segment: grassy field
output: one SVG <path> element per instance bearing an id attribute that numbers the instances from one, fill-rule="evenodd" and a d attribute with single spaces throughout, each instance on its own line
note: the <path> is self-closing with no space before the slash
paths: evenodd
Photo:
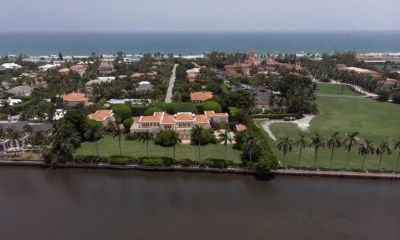
<path id="1" fill-rule="evenodd" d="M 146 144 L 138 141 L 126 141 L 122 138 L 121 140 L 122 154 L 139 157 L 143 156 L 147 156 L 147 151 Z M 113 138 L 110 136 L 104 136 L 99 142 L 99 155 L 104 156 L 115 155 L 119 154 L 118 142 L 117 138 Z M 207 158 L 224 158 L 224 145 L 216 144 L 217 145 L 209 144 L 201 147 L 201 159 L 203 160 Z M 176 158 L 178 159 L 189 158 L 193 160 L 198 160 L 198 146 L 186 145 L 181 145 L 176 147 Z M 149 143 L 150 155 L 155 156 L 162 156 L 173 157 L 173 147 L 162 147 L 154 144 L 151 140 Z M 83 142 L 80 148 L 76 149 L 76 155 L 96 155 L 95 142 Z M 240 157 L 241 151 L 232 149 L 232 145 L 228 144 L 227 151 L 227 159 L 237 161 L 235 162 L 240 162 Z"/>
<path id="2" fill-rule="evenodd" d="M 311 126 L 308 133 L 310 134 L 317 132 L 322 135 L 326 140 L 334 131 L 339 131 L 344 139 L 344 133 L 356 131 L 360 132 L 360 139 L 362 142 L 366 138 L 372 141 L 376 146 L 383 140 L 388 138 L 395 139 L 400 137 L 400 105 L 378 102 L 368 99 L 348 99 L 320 97 L 316 101 L 319 106 L 320 112 L 311 122 Z M 272 123 L 270 128 L 276 138 L 288 136 L 295 141 L 301 131 L 295 123 Z M 347 151 L 342 148 L 335 151 L 332 167 L 336 168 L 345 168 L 347 157 Z M 395 150 L 392 155 L 383 157 L 382 169 L 394 169 L 396 162 L 399 150 Z M 321 149 L 319 153 L 317 165 L 323 167 L 329 167 L 330 155 L 330 149 Z M 357 154 L 358 146 L 352 150 L 349 164 L 349 168 L 361 168 L 362 160 L 362 156 Z M 301 162 L 303 166 L 313 166 L 314 156 L 314 149 L 305 149 L 303 152 Z M 377 155 L 370 155 L 366 157 L 365 168 L 370 169 L 377 169 L 379 158 Z M 293 165 L 297 165 L 298 159 L 298 148 L 293 148 L 292 152 L 287 155 L 287 164 Z M 276 153 L 281 162 L 283 159 L 283 154 L 275 148 Z"/>
<path id="3" fill-rule="evenodd" d="M 335 94 L 342 95 L 342 85 L 340 84 L 334 84 L 320 83 L 318 84 L 317 85 L 317 92 L 323 94 Z M 360 95 L 360 94 L 354 91 L 348 86 L 346 85 L 343 91 L 343 95 Z"/>

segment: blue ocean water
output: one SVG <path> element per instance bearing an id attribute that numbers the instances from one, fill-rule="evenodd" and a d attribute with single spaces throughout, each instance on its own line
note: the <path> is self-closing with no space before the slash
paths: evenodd
<path id="1" fill-rule="evenodd" d="M 0 33 L 0 55 L 10 54 L 43 55 L 57 54 L 61 52 L 65 55 L 89 55 L 93 52 L 104 54 L 112 54 L 119 50 L 123 51 L 128 54 L 154 52 L 190 54 L 200 54 L 206 51 L 245 52 L 254 47 L 258 53 L 291 53 L 303 51 L 313 53 L 331 52 L 335 50 L 343 51 L 352 50 L 359 52 L 400 52 L 400 32 L 287 32 L 224 32 L 220 33 L 212 32 L 183 33 L 165 32 L 161 33 Z"/>

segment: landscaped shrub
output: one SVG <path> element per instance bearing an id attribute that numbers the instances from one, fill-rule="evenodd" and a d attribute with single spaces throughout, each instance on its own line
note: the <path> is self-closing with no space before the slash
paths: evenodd
<path id="1" fill-rule="evenodd" d="M 189 103 L 181 103 L 177 105 L 176 105 L 175 109 L 175 113 L 180 112 L 188 112 L 197 113 L 197 108 L 193 105 L 195 104 Z"/>
<path id="2" fill-rule="evenodd" d="M 32 106 L 36 104 L 36 99 L 30 99 L 32 100 L 25 101 L 21 103 L 13 105 L 13 106 L 15 113 L 18 113 L 24 110 L 25 109 L 26 109 L 30 106 Z"/>
<path id="3" fill-rule="evenodd" d="M 107 101 L 107 99 L 105 98 L 101 98 L 97 103 L 101 105 L 104 105 Z"/>
<path id="4" fill-rule="evenodd" d="M 400 104 L 400 91 L 395 91 L 397 92 L 393 93 L 392 98 L 393 103 L 398 104 Z"/>
<path id="5" fill-rule="evenodd" d="M 222 108 L 221 107 L 218 103 L 219 102 L 213 101 L 208 101 L 203 104 L 204 110 L 205 111 L 214 111 L 216 113 L 220 113 L 222 112 Z"/>
<path id="6" fill-rule="evenodd" d="M 220 83 L 220 88 L 223 93 L 229 94 L 229 90 L 228 90 L 226 85 L 222 83 L 221 85 Z"/>
<path id="7" fill-rule="evenodd" d="M 146 166 L 164 166 L 164 162 L 163 159 L 159 158 L 153 158 L 149 159 L 143 159 L 143 164 Z"/>
<path id="8" fill-rule="evenodd" d="M 294 118 L 299 119 L 303 117 L 303 116 L 298 113 L 289 113 L 287 114 L 257 114 L 251 115 L 251 118 L 256 119 L 260 118 L 277 119 L 283 119 L 285 117 L 296 117 Z"/>
<path id="9" fill-rule="evenodd" d="M 125 104 L 113 104 L 111 107 L 111 108 L 116 116 L 118 116 L 123 122 L 126 119 L 131 118 L 131 109 L 129 105 Z"/>
<path id="10" fill-rule="evenodd" d="M 177 161 L 176 163 L 182 165 L 182 166 L 186 166 L 199 165 L 199 162 L 197 161 L 186 158 L 187 159 L 182 159 Z"/>
<path id="11" fill-rule="evenodd" d="M 237 107 L 228 107 L 228 112 L 229 116 L 234 117 L 235 117 L 237 113 L 239 110 Z"/>
<path id="12" fill-rule="evenodd" d="M 178 137 L 178 133 L 176 131 L 172 130 L 165 130 L 156 136 L 156 137 L 154 141 L 155 144 L 158 145 L 166 147 L 171 147 L 174 145 L 172 141 L 171 143 L 171 139 L 177 138 Z"/>
<path id="13" fill-rule="evenodd" d="M 132 118 L 127 118 L 129 119 L 125 119 L 123 122 L 123 126 L 124 124 L 125 129 L 129 130 L 132 125 L 134 122 Z"/>
<path id="14" fill-rule="evenodd" d="M 132 157 L 128 156 L 123 156 L 116 155 L 108 157 L 108 163 L 114 165 L 125 165 L 131 162 L 132 161 Z"/>
<path id="15" fill-rule="evenodd" d="M 127 133 L 125 136 L 125 141 L 134 141 L 139 139 L 139 134 L 137 133 Z"/>
<path id="16" fill-rule="evenodd" d="M 144 115 L 149 116 L 153 116 L 155 112 L 163 112 L 163 110 L 157 107 L 152 107 L 148 109 L 147 109 L 144 114 Z"/>
<path id="17" fill-rule="evenodd" d="M 208 129 L 203 129 L 203 133 L 201 139 L 200 138 L 200 143 L 201 145 L 205 145 L 210 143 L 215 144 L 217 143 L 217 140 L 214 134 L 211 134 L 210 130 Z M 191 139 L 191 143 L 195 145 L 198 145 L 198 141 L 194 139 Z"/>
<path id="18" fill-rule="evenodd" d="M 209 158 L 204 161 L 203 162 L 204 165 L 213 168 L 218 168 L 223 169 L 221 168 L 226 168 L 234 163 L 232 160 L 228 160 L 212 158 Z"/>

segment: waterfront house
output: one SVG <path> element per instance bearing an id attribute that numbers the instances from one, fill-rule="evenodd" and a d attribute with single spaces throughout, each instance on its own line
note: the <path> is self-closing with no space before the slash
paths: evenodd
<path id="1" fill-rule="evenodd" d="M 73 92 L 62 96 L 64 102 L 66 102 L 68 106 L 74 106 L 78 104 L 84 104 L 85 106 L 89 106 L 93 104 L 94 103 L 88 102 L 88 98 L 86 98 L 86 95 L 82 93 L 77 93 Z"/>
<path id="2" fill-rule="evenodd" d="M 151 116 L 141 116 L 138 121 L 134 122 L 130 129 L 131 133 L 149 132 L 153 134 L 157 134 L 163 130 L 176 130 L 182 140 L 190 140 L 191 130 L 193 127 L 197 125 L 207 129 L 210 129 L 213 124 L 226 123 L 228 122 L 228 113 L 216 113 L 213 111 L 206 111 L 206 114 L 194 114 L 190 112 L 179 112 L 173 115 L 169 115 L 164 112 L 156 112 Z"/>
<path id="3" fill-rule="evenodd" d="M 47 71 L 51 69 L 55 69 L 61 66 L 60 64 L 56 64 L 52 63 L 54 64 L 48 64 L 38 67 L 39 70 L 43 72 Z"/>
<path id="4" fill-rule="evenodd" d="M 254 49 L 251 49 L 248 54 L 248 59 L 243 62 L 242 64 L 239 60 L 239 62 L 231 65 L 227 65 L 223 68 L 225 68 L 225 74 L 229 77 L 248 76 L 250 76 L 250 70 L 252 66 L 258 66 L 262 63 L 261 62 L 260 60 L 256 60 L 256 56 L 255 58 L 256 53 Z"/>
<path id="5" fill-rule="evenodd" d="M 0 128 L 1 128 L 5 131 L 8 129 L 12 129 L 16 131 L 24 133 L 19 140 L 15 140 L 4 138 L 0 140 L 0 153 L 3 153 L 9 150 L 18 150 L 25 146 L 26 145 L 26 141 L 29 135 L 27 135 L 29 134 L 24 132 L 24 127 L 25 125 L 29 125 L 32 129 L 33 133 L 39 132 L 43 132 L 44 134 L 48 134 L 52 128 L 52 124 L 48 123 L 35 123 L 24 121 L 0 121 Z"/>
<path id="6" fill-rule="evenodd" d="M 97 110 L 96 112 L 88 115 L 88 118 L 92 120 L 95 120 L 101 122 L 103 126 L 106 126 L 108 122 L 113 122 L 115 121 L 114 114 L 112 110 Z"/>

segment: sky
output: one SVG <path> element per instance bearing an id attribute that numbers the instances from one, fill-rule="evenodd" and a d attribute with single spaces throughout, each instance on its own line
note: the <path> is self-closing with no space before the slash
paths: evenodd
<path id="1" fill-rule="evenodd" d="M 198 1 L 176 0 L 38 0 L 1 0 L 0 32 L 88 32 L 132 32 L 155 31 L 266 31 L 392 31 L 400 31 L 400 0 L 274 0 L 204 0 Z"/>

